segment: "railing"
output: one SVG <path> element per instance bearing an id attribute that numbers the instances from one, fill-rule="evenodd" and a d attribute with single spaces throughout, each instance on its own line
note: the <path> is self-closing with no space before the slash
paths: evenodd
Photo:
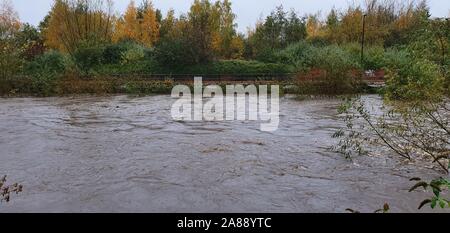
<path id="1" fill-rule="evenodd" d="M 295 73 L 286 73 L 282 74 L 118 74 L 106 75 L 109 76 L 119 78 L 127 78 L 131 77 L 150 80 L 161 81 L 169 79 L 172 79 L 176 81 L 193 81 L 194 77 L 202 77 L 203 81 L 260 81 L 290 81 L 295 77 Z"/>

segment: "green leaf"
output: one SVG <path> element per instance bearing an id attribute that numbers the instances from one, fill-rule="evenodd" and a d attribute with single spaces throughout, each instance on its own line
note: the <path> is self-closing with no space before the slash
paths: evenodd
<path id="1" fill-rule="evenodd" d="M 420 187 L 422 187 L 426 190 L 428 186 L 428 183 L 424 182 L 420 182 L 418 183 L 412 187 L 409 191 L 410 192 L 414 191 L 415 190 Z"/>
<path id="2" fill-rule="evenodd" d="M 439 204 L 442 209 L 444 209 L 448 203 L 446 203 L 448 202 L 442 199 L 439 199 Z"/>
<path id="3" fill-rule="evenodd" d="M 427 199 L 423 201 L 422 202 L 419 206 L 418 209 L 420 210 L 421 209 L 426 205 L 432 202 L 430 199 Z"/>
<path id="4" fill-rule="evenodd" d="M 430 206 L 433 210 L 435 208 L 437 204 L 437 200 L 439 200 L 437 198 L 433 198 L 431 202 Z"/>

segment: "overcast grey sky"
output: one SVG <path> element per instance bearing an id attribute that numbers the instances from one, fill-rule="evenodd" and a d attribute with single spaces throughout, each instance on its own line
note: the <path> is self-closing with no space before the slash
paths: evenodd
<path id="1" fill-rule="evenodd" d="M 337 9 L 344 8 L 353 2 L 360 3 L 365 2 L 362 0 L 231 0 L 233 5 L 233 9 L 237 16 L 237 20 L 239 31 L 244 32 L 248 26 L 253 27 L 256 21 L 262 16 L 269 14 L 272 9 L 281 4 L 287 9 L 293 8 L 302 15 L 320 11 L 324 14 L 328 13 L 331 8 L 336 7 Z M 50 10 L 53 0 L 12 0 L 12 1 L 20 16 L 22 21 L 37 25 L 47 13 Z M 175 9 L 177 14 L 187 12 L 193 0 L 153 0 L 154 5 L 164 13 L 171 8 Z M 428 0 L 433 16 L 438 17 L 448 17 L 450 12 L 450 0 Z M 123 12 L 130 0 L 114 0 L 114 7 L 116 12 Z M 141 0 L 135 0 L 138 4 Z"/>

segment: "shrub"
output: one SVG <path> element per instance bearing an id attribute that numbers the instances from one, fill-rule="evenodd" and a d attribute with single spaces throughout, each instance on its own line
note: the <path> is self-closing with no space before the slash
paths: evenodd
<path id="1" fill-rule="evenodd" d="M 313 90 L 314 92 L 319 93 L 338 94 L 355 92 L 359 88 L 361 83 L 359 74 L 360 66 L 351 54 L 343 49 L 336 46 L 329 46 L 314 50 L 314 54 L 311 59 L 311 66 L 310 68 L 316 71 L 317 75 L 312 75 L 312 79 L 307 79 L 307 82 L 300 78 L 300 86 L 306 86 L 306 88 L 300 88 L 302 92 L 307 91 L 301 94 L 311 94 L 309 91 Z M 304 72 L 300 72 L 300 77 L 303 77 Z"/>
<path id="2" fill-rule="evenodd" d="M 158 43 L 155 49 L 155 58 L 158 63 L 162 66 L 171 68 L 176 67 L 192 65 L 197 63 L 197 59 L 195 55 L 195 50 L 194 52 L 192 48 L 187 42 L 182 39 L 176 38 L 165 38 Z"/>
<path id="3" fill-rule="evenodd" d="M 308 42 L 312 45 L 318 47 L 322 47 L 330 45 L 329 39 L 328 41 L 325 37 L 316 37 L 318 36 L 308 39 Z"/>
<path id="4" fill-rule="evenodd" d="M 262 50 L 258 51 L 255 57 L 257 61 L 269 63 L 273 63 L 277 61 L 276 50 L 270 48 L 266 48 L 264 49 L 260 49 Z"/>
<path id="5" fill-rule="evenodd" d="M 372 46 L 365 49 L 365 53 L 364 57 L 363 68 L 366 70 L 377 70 L 381 69 L 386 66 L 385 53 L 385 51 L 383 47 L 377 46 Z"/>
<path id="6" fill-rule="evenodd" d="M 0 38 L 0 78 L 7 78 L 9 77 L 17 74 L 21 71 L 24 61 L 21 57 L 21 50 L 16 47 L 13 43 L 13 42 L 7 39 L 4 39 Z"/>
<path id="7" fill-rule="evenodd" d="M 67 61 L 66 57 L 62 54 L 56 51 L 49 51 L 40 56 L 37 57 L 32 61 L 28 63 L 25 69 L 27 73 L 31 75 L 38 74 L 47 74 L 54 75 L 62 73 L 65 71 L 67 65 Z"/>
<path id="8" fill-rule="evenodd" d="M 439 101 L 445 93 L 444 82 L 446 81 L 440 72 L 440 66 L 426 59 L 421 58 L 417 58 L 407 51 L 396 51 L 394 50 L 386 54 L 386 68 L 388 72 L 388 77 L 386 91 L 386 98 L 390 100 L 399 100 L 416 102 L 420 102 L 424 100 L 430 101 Z"/>
<path id="9" fill-rule="evenodd" d="M 348 77 L 351 71 L 357 69 L 361 69 L 360 65 L 356 59 L 348 52 L 341 48 L 333 45 L 334 46 L 329 46 L 316 50 L 312 59 L 312 64 L 313 68 L 317 68 L 325 70 L 327 73 L 327 75 L 336 78 L 343 78 Z"/>
<path id="10" fill-rule="evenodd" d="M 36 57 L 32 62 L 28 63 L 25 69 L 26 74 L 32 76 L 32 88 L 34 92 L 44 95 L 50 95 L 54 91 L 54 87 L 56 79 L 60 77 L 66 71 L 68 64 L 68 60 L 65 56 L 58 52 L 54 51 L 49 51 L 40 56 Z"/>
<path id="11" fill-rule="evenodd" d="M 126 51 L 131 47 L 131 42 L 125 41 L 115 44 L 111 44 L 106 46 L 103 52 L 103 59 L 104 64 L 117 64 L 121 63 L 122 59 L 122 54 Z"/>
<path id="12" fill-rule="evenodd" d="M 313 59 L 316 54 L 317 48 L 308 43 L 304 41 L 302 41 L 295 44 L 290 45 L 285 49 L 275 54 L 275 62 L 293 66 L 295 71 L 298 72 L 302 71 L 306 71 L 313 66 Z"/>
<path id="13" fill-rule="evenodd" d="M 101 65 L 103 61 L 103 56 L 105 48 L 102 46 L 98 46 L 84 45 L 82 46 L 81 46 L 74 52 L 73 57 L 75 63 L 80 70 L 81 71 L 86 75 L 95 67 Z"/>
<path id="14" fill-rule="evenodd" d="M 126 50 L 122 52 L 121 57 L 121 64 L 129 64 L 134 63 L 138 61 L 143 59 L 145 56 L 144 48 L 138 45 L 133 45 L 135 46 L 132 46 Z"/>

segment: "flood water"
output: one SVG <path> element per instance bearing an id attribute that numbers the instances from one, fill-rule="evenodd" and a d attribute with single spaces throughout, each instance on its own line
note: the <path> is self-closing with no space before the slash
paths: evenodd
<path id="1" fill-rule="evenodd" d="M 386 202 L 390 203 L 393 212 L 416 212 L 418 204 L 430 194 L 422 193 L 407 193 L 411 185 L 409 178 L 419 176 L 426 178 L 440 175 L 435 171 L 406 164 L 393 155 L 357 157 L 352 163 L 329 149 L 336 141 L 330 137 L 342 124 L 336 112 L 340 99 L 298 100 L 284 96 L 280 103 L 280 128 L 274 132 L 263 132 L 259 130 L 260 122 L 227 121 L 223 122 L 174 122 L 170 115 L 171 105 L 175 100 L 167 96 L 132 97 L 128 96 L 110 96 L 104 97 L 78 96 L 53 98 L 16 98 L 0 99 L 0 175 L 7 174 L 10 181 L 22 183 L 25 191 L 17 196 L 13 195 L 10 203 L 0 203 L 0 212 L 345 212 L 346 207 L 368 212 L 378 209 Z M 381 101 L 375 96 L 364 96 L 367 100 L 376 103 Z"/>

